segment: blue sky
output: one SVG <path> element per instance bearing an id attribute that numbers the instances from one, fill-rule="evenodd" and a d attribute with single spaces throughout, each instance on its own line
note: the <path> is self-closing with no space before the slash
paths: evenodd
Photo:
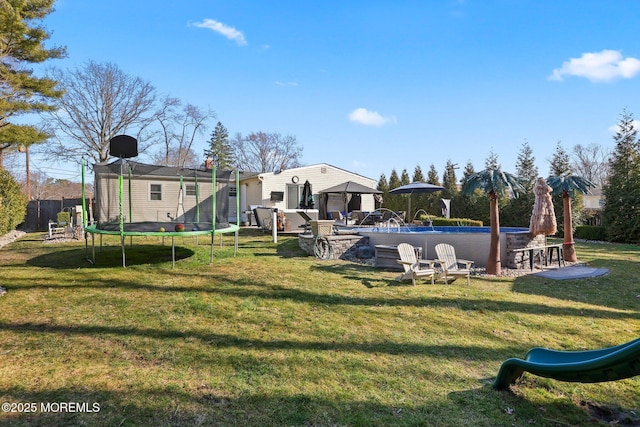
<path id="1" fill-rule="evenodd" d="M 88 60 L 116 63 L 125 73 L 142 78 L 155 86 L 160 94 L 175 96 L 185 102 L 214 110 L 231 135 L 259 131 L 294 135 L 303 147 L 303 164 L 328 163 L 375 179 L 406 168 L 410 176 L 418 164 L 425 175 L 433 163 L 441 176 L 448 159 L 462 167 L 470 160 L 479 171 L 492 150 L 497 154 L 504 171 L 515 172 L 516 157 L 525 139 L 531 145 L 541 176 L 549 174 L 548 162 L 559 140 L 568 151 L 577 144 L 595 143 L 612 148 L 612 130 L 624 108 L 640 117 L 640 47 L 639 42 L 640 3 L 634 0 L 472 0 L 360 1 L 138 0 L 101 2 L 82 0 L 58 0 L 55 11 L 44 22 L 53 34 L 49 44 L 66 45 L 69 58 L 48 63 L 62 69 L 84 65 Z M 213 128 L 214 121 L 195 149 L 200 153 Z"/>

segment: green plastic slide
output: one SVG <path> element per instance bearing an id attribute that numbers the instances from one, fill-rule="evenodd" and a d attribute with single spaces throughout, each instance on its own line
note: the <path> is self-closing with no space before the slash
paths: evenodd
<path id="1" fill-rule="evenodd" d="M 531 349 L 526 355 L 525 359 L 511 358 L 503 362 L 493 386 L 496 389 L 505 389 L 515 382 L 525 371 L 532 374 L 562 381 L 591 383 L 598 382 L 613 381 L 640 375 L 640 338 L 621 345 L 597 350 L 585 351 L 557 351 L 539 347 Z"/>

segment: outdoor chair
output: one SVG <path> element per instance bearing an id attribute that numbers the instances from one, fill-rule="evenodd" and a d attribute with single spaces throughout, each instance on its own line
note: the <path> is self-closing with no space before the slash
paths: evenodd
<path id="1" fill-rule="evenodd" d="M 435 245 L 435 249 L 437 256 L 436 262 L 442 267 L 444 279 L 447 284 L 450 277 L 454 280 L 458 277 L 466 277 L 468 285 L 470 285 L 470 278 L 471 268 L 473 264 L 473 261 L 458 259 L 457 260 L 454 247 L 448 244 L 443 243 Z"/>
<path id="2" fill-rule="evenodd" d="M 434 268 L 435 261 L 427 260 L 418 260 L 413 246 L 406 243 L 402 243 L 397 246 L 397 248 L 400 259 L 396 261 L 403 266 L 404 272 L 395 279 L 401 281 L 411 279 L 414 286 L 416 285 L 416 279 L 427 277 L 431 277 L 431 283 L 434 284 L 435 280 L 436 272 Z"/>
<path id="3" fill-rule="evenodd" d="M 330 211 L 331 219 L 332 219 L 337 222 L 341 223 L 342 221 L 346 226 L 346 219 L 345 219 L 340 211 Z"/>

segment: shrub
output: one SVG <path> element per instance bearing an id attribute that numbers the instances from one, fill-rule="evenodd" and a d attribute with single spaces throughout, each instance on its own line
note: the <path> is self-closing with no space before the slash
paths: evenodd
<path id="1" fill-rule="evenodd" d="M 4 234 L 14 229 L 25 220 L 26 213 L 27 201 L 26 197 L 22 192 L 20 186 L 6 169 L 0 168 L 0 234 Z"/>
<path id="2" fill-rule="evenodd" d="M 60 223 L 65 223 L 69 224 L 71 219 L 71 217 L 70 212 L 64 211 L 62 211 L 57 213 L 57 222 Z"/>
<path id="3" fill-rule="evenodd" d="M 601 226 L 578 225 L 575 230 L 574 235 L 575 238 L 590 240 L 603 241 L 607 240 L 607 235 L 606 228 Z"/>
<path id="4" fill-rule="evenodd" d="M 474 220 L 466 218 L 451 218 L 437 217 L 431 216 L 429 218 L 434 226 L 483 226 L 483 222 L 479 220 Z M 423 215 L 420 215 L 420 220 L 425 221 L 427 220 L 427 217 Z"/>

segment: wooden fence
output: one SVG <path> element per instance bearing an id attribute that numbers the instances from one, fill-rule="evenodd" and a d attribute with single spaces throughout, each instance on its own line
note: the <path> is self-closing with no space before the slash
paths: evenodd
<path id="1" fill-rule="evenodd" d="M 48 230 L 48 225 L 49 221 L 56 221 L 58 212 L 65 211 L 71 212 L 72 209 L 82 205 L 82 198 L 64 198 L 60 200 L 33 200 L 28 203 L 27 210 L 27 215 L 24 222 L 17 228 L 28 231 L 43 231 Z M 92 200 L 86 198 L 86 207 L 89 214 Z M 87 216 L 88 220 L 91 217 Z"/>

